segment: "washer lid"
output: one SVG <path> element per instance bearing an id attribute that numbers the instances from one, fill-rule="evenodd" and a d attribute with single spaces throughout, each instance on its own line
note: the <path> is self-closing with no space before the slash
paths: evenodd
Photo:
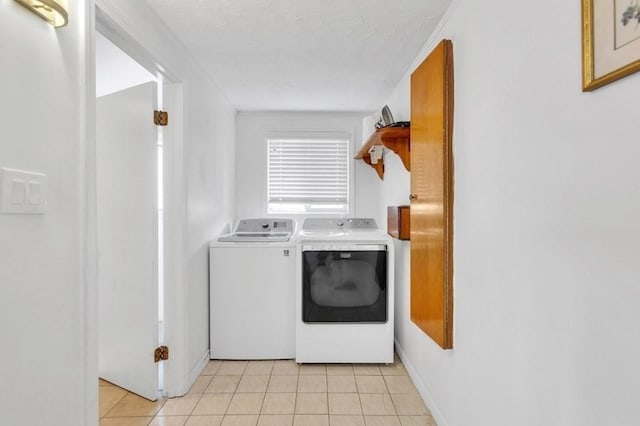
<path id="1" fill-rule="evenodd" d="M 234 232 L 220 236 L 217 241 L 224 242 L 285 242 L 289 240 L 293 232 L 294 227 L 294 223 L 292 219 L 256 218 L 258 219 L 243 219 L 239 221 L 235 228 Z"/>

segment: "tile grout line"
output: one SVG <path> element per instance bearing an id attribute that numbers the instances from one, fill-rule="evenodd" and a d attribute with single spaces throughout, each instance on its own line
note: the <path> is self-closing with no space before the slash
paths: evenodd
<path id="1" fill-rule="evenodd" d="M 99 415 L 99 420 L 108 416 L 108 415 L 115 407 L 119 402 L 123 400 L 125 396 L 130 392 L 126 391 L 125 390 L 125 394 L 114 404 L 113 405 L 101 418 Z"/>
<path id="2" fill-rule="evenodd" d="M 201 393 L 193 407 L 190 411 L 190 412 L 187 416 L 187 418 L 184 424 L 188 423 L 191 418 L 194 411 L 197 406 L 202 398 L 202 397 L 205 393 L 206 389 L 206 387 L 202 393 Z M 207 389 L 209 384 L 212 379 L 211 379 L 207 385 Z"/>
<path id="3" fill-rule="evenodd" d="M 364 414 L 363 403 L 362 405 L 361 395 L 359 391 L 357 392 L 358 398 L 358 400 L 360 404 L 360 407 L 363 424 L 367 425 L 366 424 Z M 354 383 L 355 381 L 355 368 L 354 370 Z M 356 390 L 358 390 L 357 385 L 357 381 L 356 384 Z"/>
<path id="4" fill-rule="evenodd" d="M 383 393 L 383 397 L 388 396 L 390 400 L 394 413 L 392 416 L 396 418 L 400 426 L 403 426 L 396 404 L 393 399 L 389 383 L 390 380 L 395 378 L 386 376 L 399 376 L 396 374 L 385 375 L 380 369 L 380 374 L 374 374 L 374 376 L 378 376 L 382 378 L 384 385 L 385 392 Z M 248 377 L 247 370 L 249 369 L 250 359 L 242 370 L 237 383 L 235 383 L 231 394 L 231 399 L 222 416 L 223 420 L 227 416 L 232 415 L 229 413 L 231 402 L 239 392 L 240 386 L 242 379 Z M 266 388 L 263 393 L 263 397 L 259 408 L 256 422 L 259 422 L 265 407 L 266 397 L 268 393 L 268 387 L 271 382 L 276 376 L 273 372 L 275 368 L 275 361 L 266 375 L 263 376 L 267 376 Z M 211 377 L 209 381 L 202 391 L 197 394 L 197 400 L 194 406 L 185 417 L 187 422 L 194 417 L 195 408 L 207 393 L 206 391 L 210 385 L 214 377 L 223 377 L 216 374 L 220 371 L 218 366 L 212 375 L 206 375 Z M 283 374 L 282 377 L 295 375 L 295 388 L 293 405 L 292 420 L 295 425 L 296 411 L 298 406 L 297 401 L 297 397 L 301 394 L 298 391 L 301 381 L 301 369 L 297 368 L 295 374 Z M 322 415 L 331 426 L 331 413 L 329 405 L 329 384 L 330 375 L 328 373 L 328 365 L 325 364 L 325 373 L 318 375 L 323 377 L 326 385 L 326 391 L 323 392 L 327 401 L 327 413 Z M 356 392 L 361 413 L 360 415 L 364 421 L 365 414 L 360 389 L 357 384 L 357 375 L 354 368 L 354 365 L 351 365 L 352 376 L 356 386 Z M 152 422 L 159 417 L 163 417 L 158 414 L 166 404 L 168 400 L 162 400 L 155 414 L 155 417 L 151 416 L 150 422 Z M 101 419 L 107 416 L 112 412 L 116 405 L 122 401 L 130 392 L 127 391 L 114 405 Z M 399 392 L 399 394 L 409 394 L 413 392 Z M 378 414 L 381 416 L 389 416 L 389 414 L 385 413 L 383 414 Z M 427 414 L 418 416 L 425 417 L 431 417 Z M 148 416 L 129 416 L 127 417 L 146 417 Z M 263 373 L 267 371 L 262 372 L 258 368 L 257 372 Z M 339 375 L 341 374 L 332 374 L 332 376 Z"/>
<path id="5" fill-rule="evenodd" d="M 213 374 L 209 377 L 211 377 L 208 382 L 207 385 L 199 395 L 198 401 L 195 405 L 193 409 L 187 419 L 187 424 L 192 417 L 193 417 L 193 413 L 201 401 L 203 397 L 207 394 L 206 390 L 207 391 L 218 371 L 220 367 L 219 365 L 218 365 L 213 372 Z M 211 359 L 210 362 L 212 361 Z"/>
<path id="6" fill-rule="evenodd" d="M 206 387 L 203 390 L 200 394 L 198 398 L 198 400 L 194 406 L 194 407 L 187 419 L 187 424 L 192 417 L 193 417 L 193 413 L 205 394 L 206 394 L 206 391 L 210 385 L 213 378 L 219 367 L 215 369 L 214 373 L 209 380 Z"/>
<path id="7" fill-rule="evenodd" d="M 300 365 L 296 364 L 298 368 L 298 375 L 296 379 L 296 386 L 294 399 L 294 403 L 292 419 L 292 425 L 296 424 L 295 423 L 295 419 L 297 406 L 298 389 L 300 380 Z"/>
<path id="8" fill-rule="evenodd" d="M 388 385 L 387 382 L 386 377 L 388 376 L 383 375 L 383 380 L 387 389 L 389 393 L 389 397 L 391 401 L 391 403 L 394 409 L 395 414 L 398 419 L 398 421 L 400 424 L 402 426 L 402 423 L 400 419 L 400 416 L 398 408 L 396 405 L 396 403 L 394 401 Z"/>

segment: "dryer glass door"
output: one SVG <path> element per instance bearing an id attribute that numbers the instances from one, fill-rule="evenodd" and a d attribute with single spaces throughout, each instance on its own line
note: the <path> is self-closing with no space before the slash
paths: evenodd
<path id="1" fill-rule="evenodd" d="M 350 245 L 342 247 L 333 244 L 329 246 L 304 245 L 302 253 L 303 270 L 302 283 L 302 315 L 304 323 L 387 323 L 387 256 L 386 245 Z"/>

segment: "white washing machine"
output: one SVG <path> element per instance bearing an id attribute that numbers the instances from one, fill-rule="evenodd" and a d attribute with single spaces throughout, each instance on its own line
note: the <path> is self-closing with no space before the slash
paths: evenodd
<path id="1" fill-rule="evenodd" d="M 296 247 L 293 238 L 295 222 L 289 219 L 244 219 L 239 222 L 233 233 L 222 236 L 210 245 L 210 359 L 292 359 L 295 355 L 295 291 Z"/>
<path id="2" fill-rule="evenodd" d="M 387 234 L 378 228 L 374 219 L 359 218 L 345 219 L 313 219 L 306 219 L 297 238 L 296 329 L 296 363 L 392 363 L 394 356 L 394 279 L 393 242 Z"/>

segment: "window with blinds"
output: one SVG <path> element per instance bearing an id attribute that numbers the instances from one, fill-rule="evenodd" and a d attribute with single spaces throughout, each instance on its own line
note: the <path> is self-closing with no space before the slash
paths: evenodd
<path id="1" fill-rule="evenodd" d="M 349 137 L 343 134 L 331 136 L 273 137 L 268 139 L 268 177 L 267 188 L 269 213 L 311 213 L 346 214 L 349 210 Z"/>

